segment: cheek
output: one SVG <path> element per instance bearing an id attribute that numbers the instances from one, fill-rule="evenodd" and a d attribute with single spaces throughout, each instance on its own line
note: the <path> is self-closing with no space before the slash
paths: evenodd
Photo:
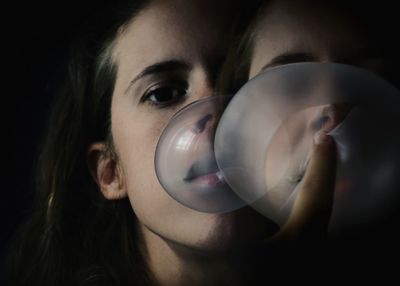
<path id="1" fill-rule="evenodd" d="M 310 116 L 309 112 L 300 112 L 289 116 L 276 132 L 272 138 L 267 150 L 266 157 L 266 175 L 265 173 L 266 184 L 269 191 L 269 198 L 272 204 L 280 207 L 287 199 L 292 192 L 298 180 L 303 174 L 304 169 L 309 150 L 312 142 L 308 128 Z"/>
<path id="2" fill-rule="evenodd" d="M 156 186 L 158 182 L 154 170 L 154 155 L 162 124 L 158 118 L 150 116 L 143 112 L 138 107 L 127 104 L 123 104 L 116 101 L 112 107 L 112 133 L 115 146 L 124 174 L 124 178 L 128 193 L 140 191 L 144 186 L 151 187 Z"/>
<path id="3" fill-rule="evenodd" d="M 163 189 L 158 180 L 155 172 L 154 159 L 156 147 L 161 133 L 166 123 L 166 121 L 170 116 L 165 114 L 160 115 L 154 110 L 147 109 L 146 107 L 132 108 L 128 109 L 124 103 L 119 106 L 115 103 L 112 109 L 112 127 L 114 144 L 118 154 L 120 163 L 124 174 L 124 185 L 128 194 L 129 199 L 136 215 L 141 222 L 152 229 L 159 230 L 159 218 L 163 219 L 165 225 L 167 217 L 171 221 L 171 210 L 178 208 L 177 203 Z"/>

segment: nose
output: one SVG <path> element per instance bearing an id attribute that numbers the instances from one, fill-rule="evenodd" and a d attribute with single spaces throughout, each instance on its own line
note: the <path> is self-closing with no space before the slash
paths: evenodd
<path id="1" fill-rule="evenodd" d="M 200 118 L 197 122 L 195 128 L 197 134 L 204 132 L 210 124 L 211 119 L 212 121 L 213 115 L 210 113 L 200 117 Z"/>
<path id="2" fill-rule="evenodd" d="M 317 112 L 311 123 L 311 127 L 313 131 L 317 131 L 322 130 L 326 132 L 330 132 L 342 122 L 345 121 L 344 120 L 350 112 L 353 107 L 353 104 L 347 103 L 336 103 L 334 104 L 330 104 L 324 105 L 319 107 Z"/>

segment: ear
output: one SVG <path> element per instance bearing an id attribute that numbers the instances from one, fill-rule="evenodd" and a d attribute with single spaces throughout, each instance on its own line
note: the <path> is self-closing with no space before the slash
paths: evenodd
<path id="1" fill-rule="evenodd" d="M 87 164 L 93 178 L 98 185 L 100 190 L 105 198 L 109 200 L 115 200 L 124 198 L 128 195 L 125 186 L 124 188 L 123 179 L 123 173 L 121 169 L 109 148 L 105 143 L 94 143 L 90 145 L 87 154 Z"/>

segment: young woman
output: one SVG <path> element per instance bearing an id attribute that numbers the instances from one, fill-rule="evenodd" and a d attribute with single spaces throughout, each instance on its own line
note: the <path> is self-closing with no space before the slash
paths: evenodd
<path id="1" fill-rule="evenodd" d="M 248 207 L 226 214 L 208 214 L 192 210 L 175 201 L 161 188 L 154 171 L 155 148 L 162 129 L 174 113 L 185 105 L 214 94 L 216 79 L 230 40 L 228 36 L 238 8 L 229 1 L 205 1 L 155 0 L 151 1 L 123 1 L 98 16 L 92 28 L 86 31 L 71 58 L 67 80 L 52 115 L 38 170 L 38 185 L 39 197 L 35 214 L 22 233 L 22 243 L 16 250 L 11 270 L 11 281 L 16 285 L 242 285 L 258 279 L 256 274 L 260 248 L 277 228 L 269 220 Z M 324 228 L 331 204 L 334 170 L 334 145 L 325 134 L 319 134 L 304 189 L 288 223 L 274 238 L 278 240 L 297 237 L 316 216 Z M 316 186 L 312 178 L 321 178 Z"/>
<path id="2" fill-rule="evenodd" d="M 356 1 L 297 1 L 273 0 L 263 2 L 240 48 L 233 57 L 242 59 L 234 79 L 242 78 L 251 79 L 263 71 L 285 64 L 304 62 L 332 62 L 358 66 L 378 74 L 399 88 L 400 81 L 396 68 L 398 64 L 398 41 L 393 37 L 397 32 L 396 9 L 386 1 L 379 3 L 360 3 Z M 307 265 L 306 270 L 311 268 L 310 275 L 317 269 L 326 274 L 332 279 L 355 279 L 357 283 L 379 277 L 381 283 L 389 280 L 393 272 L 389 257 L 395 260 L 399 252 L 396 232 L 399 216 L 398 211 L 394 210 L 367 229 L 354 233 L 343 233 L 344 238 L 351 238 L 346 240 L 333 242 L 327 259 L 321 259 Z M 294 116 L 290 130 L 295 132 L 297 127 L 304 123 L 304 119 L 309 120 L 315 112 L 311 109 L 298 117 Z M 342 106 L 334 112 L 333 119 L 341 118 L 342 112 L 346 112 L 346 107 Z M 299 144 L 291 147 L 294 152 L 302 152 L 301 140 L 293 140 Z M 274 150 L 269 150 L 280 159 L 273 162 L 278 164 L 285 159 L 277 155 L 280 145 Z M 272 169 L 276 171 L 278 167 L 275 163 Z M 315 265 L 325 265 L 321 269 Z M 394 202 L 398 206 L 400 202 Z"/>

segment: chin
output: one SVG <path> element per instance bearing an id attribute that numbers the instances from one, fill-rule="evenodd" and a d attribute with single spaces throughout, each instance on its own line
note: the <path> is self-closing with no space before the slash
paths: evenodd
<path id="1" fill-rule="evenodd" d="M 196 242 L 193 248 L 203 252 L 213 254 L 234 252 L 250 250 L 251 249 L 262 243 L 278 230 L 278 226 L 270 220 L 260 214 L 249 207 L 245 207 L 235 211 L 223 214 L 215 214 L 213 220 L 213 224 L 205 235 Z"/>

